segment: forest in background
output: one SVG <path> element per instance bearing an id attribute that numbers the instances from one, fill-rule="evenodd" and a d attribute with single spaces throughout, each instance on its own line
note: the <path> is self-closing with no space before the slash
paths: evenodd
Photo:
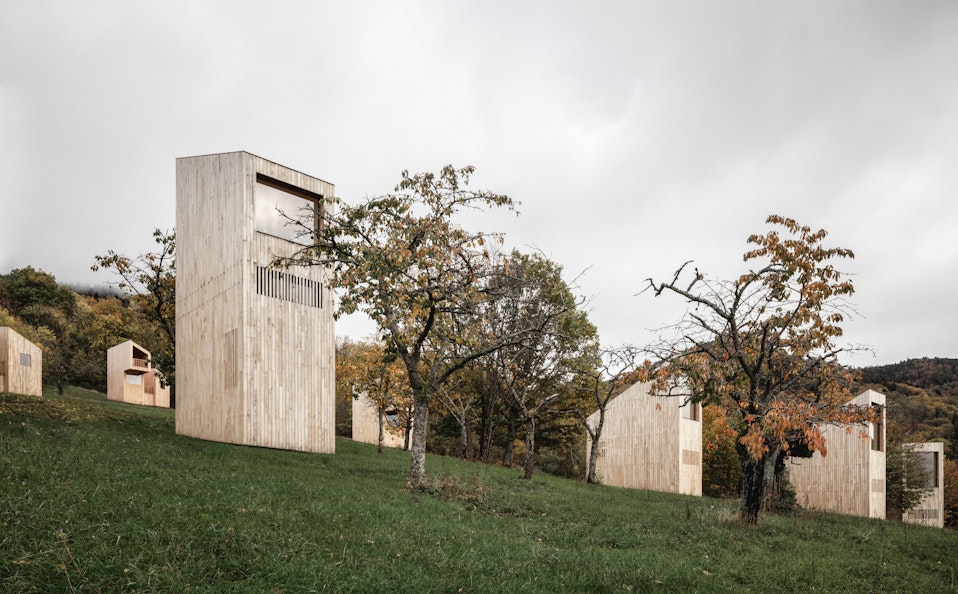
<path id="1" fill-rule="evenodd" d="M 954 449 L 958 442 L 958 359 L 936 358 L 917 358 L 890 365 L 867 367 L 861 368 L 861 382 L 863 386 L 884 393 L 887 397 L 887 412 L 890 426 L 896 431 L 910 435 L 915 441 L 948 440 L 954 456 Z"/>
<path id="2" fill-rule="evenodd" d="M 142 300 L 117 294 L 110 286 L 99 289 L 80 288 L 84 295 L 58 283 L 51 274 L 28 267 L 0 274 L 0 326 L 9 326 L 44 349 L 44 385 L 60 387 L 74 385 L 104 392 L 106 388 L 106 349 L 129 338 L 152 352 L 158 368 L 173 375 L 173 348 Z M 894 364 L 860 368 L 860 389 L 874 389 L 887 395 L 889 449 L 903 442 L 942 441 L 946 444 L 946 484 L 958 480 L 958 359 L 920 358 Z M 482 398 L 482 368 L 464 369 L 458 391 L 436 400 L 431 410 L 429 451 L 507 466 L 518 464 L 524 454 L 518 415 L 504 399 Z M 580 414 L 588 414 L 588 398 L 566 400 L 536 425 L 536 469 L 559 476 L 581 479 L 586 471 L 585 434 L 580 423 Z M 706 406 L 703 481 L 706 495 L 735 497 L 737 465 L 729 432 L 720 412 Z M 351 383 L 361 364 L 356 364 L 365 349 L 368 358 L 370 343 L 342 340 L 337 347 L 337 434 L 351 436 Z M 958 507 L 953 491 L 947 504 L 955 508 L 949 521 L 954 528 Z M 463 400 L 470 389 L 480 396 L 469 408 Z M 470 429 L 463 432 L 463 418 Z"/>

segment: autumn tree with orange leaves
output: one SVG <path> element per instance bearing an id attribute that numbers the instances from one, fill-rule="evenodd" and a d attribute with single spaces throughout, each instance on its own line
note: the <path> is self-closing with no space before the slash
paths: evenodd
<path id="1" fill-rule="evenodd" d="M 747 238 L 752 247 L 743 257 L 750 269 L 732 281 L 711 279 L 684 263 L 667 282 L 646 281 L 654 295 L 673 294 L 689 302 L 688 312 L 653 349 L 662 362 L 655 369 L 655 387 L 659 393 L 683 390 L 696 402 L 720 404 L 733 415 L 737 452 L 742 471 L 740 518 L 745 524 L 757 524 L 767 480 L 783 457 L 828 451 L 819 427 L 828 424 L 864 427 L 858 423 L 874 421 L 877 410 L 849 405 L 852 374 L 838 363 L 839 354 L 862 347 L 836 345 L 842 334 L 841 324 L 852 311 L 848 300 L 854 292 L 853 284 L 832 262 L 855 257 L 850 249 L 823 246 L 827 231 L 801 226 L 792 219 L 774 215 L 765 220 L 773 229 Z"/>
<path id="2" fill-rule="evenodd" d="M 411 395 L 402 364 L 394 356 L 390 356 L 382 344 L 374 342 L 358 342 L 350 345 L 347 356 L 337 360 L 337 381 L 343 383 L 347 397 L 351 400 L 364 397 L 371 403 L 376 412 L 378 425 L 378 452 L 383 452 L 386 431 L 398 434 L 402 432 L 407 447 L 412 423 L 411 414 L 413 409 Z"/>

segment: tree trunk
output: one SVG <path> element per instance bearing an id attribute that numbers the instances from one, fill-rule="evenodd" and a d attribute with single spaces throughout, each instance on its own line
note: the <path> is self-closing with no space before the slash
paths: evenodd
<path id="1" fill-rule="evenodd" d="M 463 459 L 468 461 L 472 459 L 471 445 L 471 437 L 467 421 L 466 421 L 465 416 L 460 424 L 461 429 L 460 434 L 460 438 L 462 450 L 462 455 Z"/>
<path id="2" fill-rule="evenodd" d="M 421 393 L 414 401 L 412 443 L 410 453 L 410 482 L 417 485 L 423 477 L 425 472 L 426 435 L 428 423 L 428 415 L 429 401 Z"/>
<path id="3" fill-rule="evenodd" d="M 759 515 L 763 503 L 765 461 L 767 456 L 755 460 L 740 443 L 737 447 L 739 453 L 743 474 L 742 495 L 740 507 L 740 521 L 745 524 L 753 525 L 757 524 Z"/>
<path id="4" fill-rule="evenodd" d="M 384 413 L 382 407 L 377 407 L 378 413 L 378 427 L 379 431 L 378 440 L 378 452 L 382 454 L 384 442 Z"/>
<path id="5" fill-rule="evenodd" d="M 784 452 L 780 446 L 770 454 L 765 457 L 763 476 L 763 496 L 762 511 L 771 511 L 781 498 L 781 486 L 782 472 L 784 468 Z"/>
<path id="6" fill-rule="evenodd" d="M 490 388 L 488 379 L 484 372 L 482 384 L 482 396 L 480 414 L 480 425 L 479 430 L 480 434 L 479 453 L 479 457 L 482 462 L 489 463 L 491 460 L 493 439 L 495 424 L 495 394 Z"/>
<path id="7" fill-rule="evenodd" d="M 417 486 L 425 475 L 425 469 L 426 438 L 428 423 L 428 412 L 431 394 L 425 387 L 418 368 L 420 357 L 415 354 L 405 353 L 402 357 L 406 368 L 412 394 L 413 408 L 413 425 L 412 444 L 410 450 L 410 483 Z"/>
<path id="8" fill-rule="evenodd" d="M 524 474 L 523 479 L 530 480 L 533 478 L 534 466 L 535 416 L 529 416 L 526 420 L 525 449 L 526 448 L 524 464 Z"/>
<path id="9" fill-rule="evenodd" d="M 508 424 L 506 441 L 503 456 L 503 466 L 508 467 L 512 467 L 513 457 L 513 449 L 516 436 L 516 432 L 518 420 L 518 416 L 516 411 L 514 408 L 510 408 L 509 419 Z"/>
<path id="10" fill-rule="evenodd" d="M 592 436 L 590 448 L 587 475 L 587 482 L 591 484 L 597 484 L 596 467 L 600 451 L 600 439 L 604 423 L 604 409 L 600 408 L 598 421 Z"/>
<path id="11" fill-rule="evenodd" d="M 411 409 L 407 409 L 406 414 L 406 421 L 404 431 L 404 438 L 403 451 L 410 451 L 410 437 L 412 432 L 413 424 L 413 414 Z"/>

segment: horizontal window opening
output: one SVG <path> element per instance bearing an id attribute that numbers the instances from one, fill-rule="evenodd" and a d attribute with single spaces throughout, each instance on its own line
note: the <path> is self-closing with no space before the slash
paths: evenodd
<path id="1" fill-rule="evenodd" d="M 323 284 L 324 283 L 266 267 L 256 266 L 256 290 L 257 294 L 307 306 L 323 308 Z"/>

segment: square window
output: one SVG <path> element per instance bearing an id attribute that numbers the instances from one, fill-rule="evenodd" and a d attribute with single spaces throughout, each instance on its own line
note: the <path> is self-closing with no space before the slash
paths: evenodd
<path id="1" fill-rule="evenodd" d="M 32 355 L 24 353 L 20 353 L 20 365 L 24 367 L 32 367 Z"/>

